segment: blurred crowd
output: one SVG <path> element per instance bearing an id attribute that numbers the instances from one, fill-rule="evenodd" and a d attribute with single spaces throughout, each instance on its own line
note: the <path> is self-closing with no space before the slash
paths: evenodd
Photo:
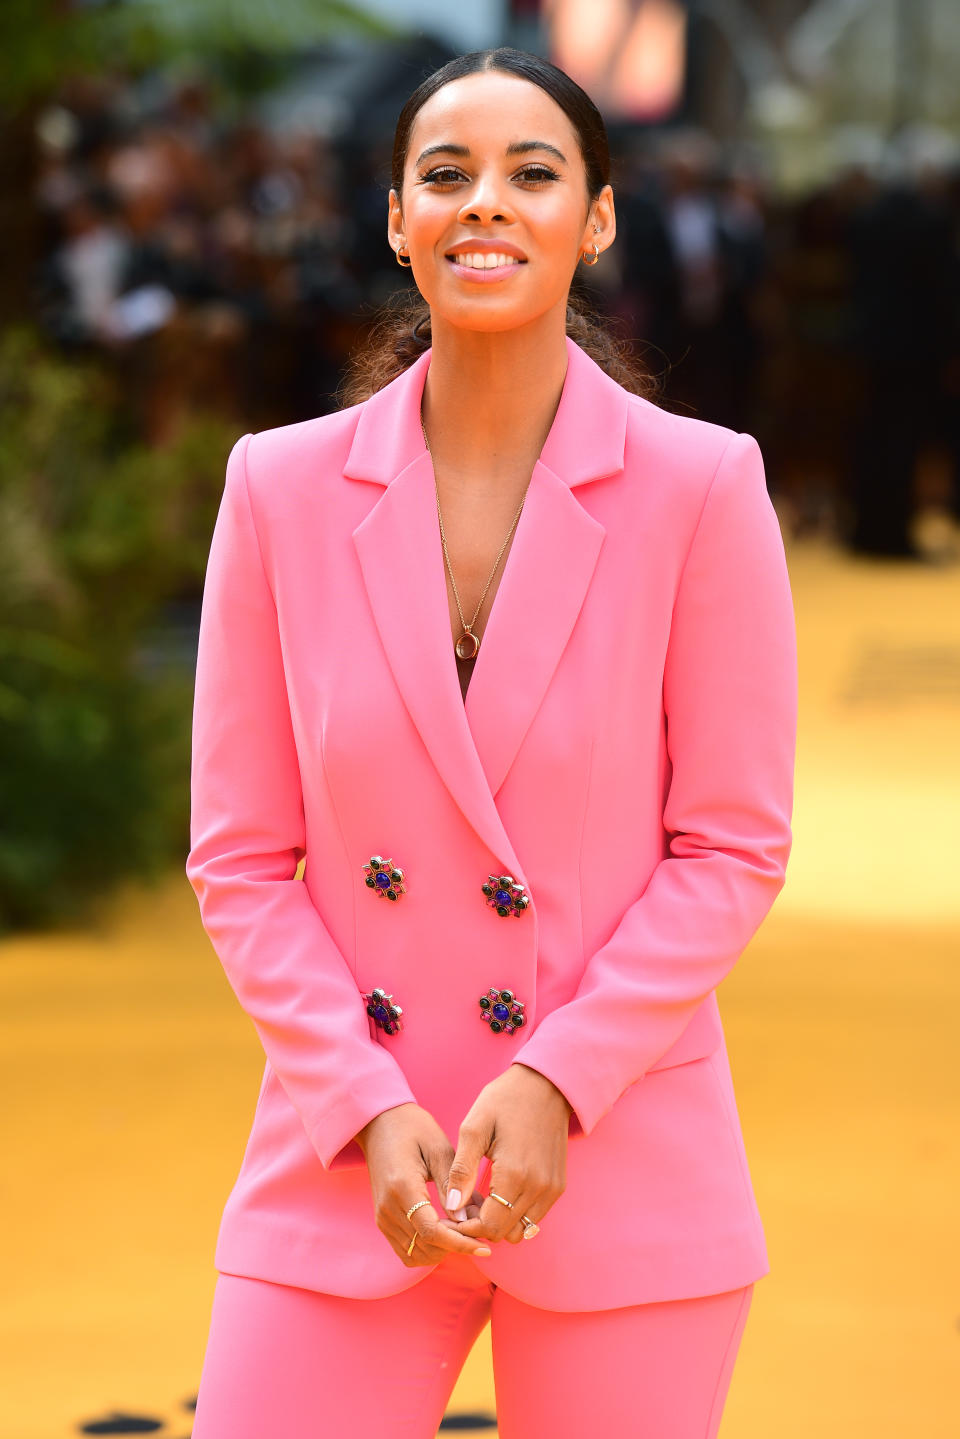
<path id="1" fill-rule="evenodd" d="M 845 156 L 826 180 L 799 199 L 780 196 L 759 165 L 732 160 L 702 131 L 611 129 L 618 236 L 601 263 L 578 282 L 663 380 L 663 404 L 758 436 L 778 511 L 795 532 L 824 529 L 852 549 L 869 554 L 950 558 L 960 512 L 960 159 L 887 145 L 875 156 Z M 255 107 L 226 107 L 201 74 L 178 81 L 155 76 L 137 80 L 107 74 L 71 81 L 37 114 L 34 204 L 42 220 L 30 308 L 65 350 L 95 351 L 122 374 L 142 437 L 163 445 L 192 406 L 217 409 L 250 430 L 331 410 L 346 357 L 378 303 L 409 284 L 386 241 L 391 133 L 372 144 L 353 129 L 268 123 Z M 942 528 L 918 539 L 917 517 L 938 515 Z"/>

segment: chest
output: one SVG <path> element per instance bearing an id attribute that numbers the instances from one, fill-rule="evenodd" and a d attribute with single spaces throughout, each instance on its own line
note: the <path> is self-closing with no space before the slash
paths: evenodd
<path id="1" fill-rule="evenodd" d="M 531 475 L 520 469 L 502 478 L 494 489 L 489 482 L 469 482 L 463 475 L 436 468 L 436 484 L 439 489 L 449 626 L 453 646 L 462 635 L 466 623 L 481 642 L 513 547 L 520 508 Z M 457 668 L 464 695 L 472 673 L 474 660 L 457 658 Z"/>

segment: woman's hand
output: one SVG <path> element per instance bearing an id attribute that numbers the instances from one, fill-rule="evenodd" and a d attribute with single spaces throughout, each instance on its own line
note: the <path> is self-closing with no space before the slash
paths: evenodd
<path id="1" fill-rule="evenodd" d="M 560 1090 L 541 1073 L 516 1061 L 482 1089 L 460 1127 L 458 1149 L 446 1176 L 445 1195 L 447 1210 L 457 1210 L 465 1193 L 482 1204 L 478 1211 L 456 1225 L 460 1235 L 519 1243 L 523 1236 L 522 1214 L 538 1223 L 566 1188 L 566 1164 L 571 1106 Z M 492 1157 L 488 1188 L 512 1202 L 513 1208 L 475 1193 L 478 1166 L 484 1154 Z"/>
<path id="2" fill-rule="evenodd" d="M 442 1198 L 445 1194 L 445 1178 L 455 1152 L 445 1133 L 430 1113 L 414 1103 L 404 1103 L 377 1114 L 356 1136 L 367 1163 L 378 1226 L 407 1267 L 435 1265 L 452 1251 L 487 1256 L 491 1252 L 481 1239 L 458 1232 L 455 1220 L 439 1215 L 432 1203 L 423 1205 L 407 1220 L 406 1211 L 421 1199 L 428 1198 L 427 1181 L 433 1179 Z M 406 1253 L 415 1229 L 418 1237 L 411 1254 Z M 465 1212 L 477 1214 L 480 1210 L 470 1205 Z"/>

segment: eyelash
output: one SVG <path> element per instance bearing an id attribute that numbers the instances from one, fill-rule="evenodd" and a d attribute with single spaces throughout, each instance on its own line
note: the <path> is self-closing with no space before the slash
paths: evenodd
<path id="1" fill-rule="evenodd" d="M 561 178 L 556 172 L 544 165 L 533 165 L 524 167 L 518 174 L 523 175 L 534 175 L 538 177 L 529 183 L 540 184 Z M 444 173 L 453 174 L 458 173 L 455 166 L 440 166 L 421 177 L 421 183 L 431 182 L 442 185 L 449 185 L 457 182 L 448 180 L 442 181 L 434 178 Z"/>

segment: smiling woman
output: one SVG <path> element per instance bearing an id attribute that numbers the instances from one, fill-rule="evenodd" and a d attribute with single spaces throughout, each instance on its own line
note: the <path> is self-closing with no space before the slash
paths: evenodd
<path id="1" fill-rule="evenodd" d="M 527 263 L 524 289 L 484 296 L 482 307 L 472 314 L 471 332 L 517 335 L 535 318 L 539 329 L 557 331 L 556 317 L 546 313 L 566 302 L 577 260 L 612 243 L 616 229 L 609 173 L 609 151 L 598 114 L 600 142 L 581 146 L 575 122 L 541 84 L 531 83 L 521 59 L 518 71 L 497 67 L 493 56 L 487 68 L 448 76 L 402 113 L 397 135 L 403 159 L 395 152 L 387 231 L 395 250 L 407 252 L 418 288 L 431 308 L 433 326 L 456 327 L 460 303 L 470 303 L 470 296 L 459 291 L 444 298 L 436 265 L 455 251 L 506 246 Z M 522 334 L 523 342 L 534 343 L 534 335 Z"/>
<path id="2" fill-rule="evenodd" d="M 386 238 L 416 281 L 418 320 L 399 334 L 390 311 L 354 373 L 351 402 L 334 414 L 240 438 L 231 452 L 207 570 L 197 659 L 189 877 L 218 955 L 264 1046 L 266 1063 L 250 1136 L 217 1240 L 218 1277 L 193 1439 L 302 1439 L 318 1434 L 434 1436 L 464 1358 L 490 1319 L 500 1439 L 580 1439 L 583 1434 L 715 1439 L 755 1282 L 770 1268 L 742 1141 L 716 992 L 782 888 L 789 849 L 796 711 L 796 641 L 783 545 L 754 437 L 660 409 L 644 395 L 645 379 L 600 320 L 570 303 L 577 266 L 599 260 L 617 235 L 606 136 L 597 108 L 570 78 L 539 57 L 507 49 L 464 55 L 425 80 L 397 123 Z"/>
<path id="3" fill-rule="evenodd" d="M 507 122 L 496 162 L 517 193 L 548 199 L 551 188 L 561 184 L 570 193 L 571 175 L 578 176 L 584 220 L 590 203 L 607 190 L 612 197 L 609 147 L 603 119 L 588 95 L 562 71 L 535 55 L 505 48 L 460 56 L 426 79 L 410 98 L 398 117 L 393 150 L 390 201 L 390 240 L 400 265 L 411 267 L 418 287 L 400 292 L 385 304 L 352 356 L 339 391 L 342 406 L 359 404 L 394 378 L 431 345 L 433 311 L 428 291 L 423 290 L 420 257 L 404 245 L 404 197 L 416 187 L 424 187 L 435 196 L 459 196 L 492 139 L 488 121 L 495 115 Z M 615 334 L 609 321 L 593 314 L 588 300 L 571 288 L 566 299 L 565 332 L 626 390 L 655 400 L 660 382 L 639 363 L 629 342 Z M 479 150 L 472 151 L 452 130 L 434 140 L 423 132 L 425 123 L 458 87 L 453 82 L 481 75 L 486 84 L 504 84 L 501 95 L 486 102 L 474 119 L 482 118 Z M 528 262 L 529 258 L 502 222 L 493 236 L 472 224 L 469 235 L 454 237 L 442 253 L 446 258 L 469 247 L 482 254 L 498 243 L 501 251 Z M 523 135 L 515 109 L 517 99 L 531 93 L 545 102 L 550 134 L 537 129 Z M 581 262 L 595 264 L 615 236 L 590 229 Z M 569 281 L 575 280 L 577 253 L 571 248 Z M 442 109 L 437 120 L 455 117 Z"/>

